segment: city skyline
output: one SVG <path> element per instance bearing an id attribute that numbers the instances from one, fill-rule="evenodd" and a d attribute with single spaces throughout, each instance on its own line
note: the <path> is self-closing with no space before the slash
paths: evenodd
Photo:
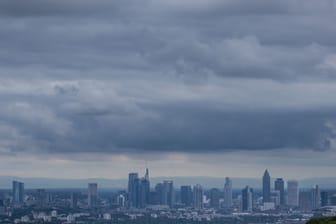
<path id="1" fill-rule="evenodd" d="M 128 174 L 128 184 L 121 189 L 100 190 L 100 183 L 93 180 L 87 184 L 87 189 L 47 189 L 43 188 L 31 189 L 25 189 L 23 182 L 13 181 L 11 190 L 0 189 L 0 213 L 2 218 L 0 222 L 6 223 L 10 220 L 16 223 L 31 223 L 65 221 L 68 223 L 89 223 L 93 221 L 105 223 L 109 223 L 113 220 L 127 223 L 128 220 L 148 220 L 159 223 L 163 220 L 186 221 L 191 220 L 199 222 L 204 220 L 208 223 L 212 221 L 226 221 L 226 223 L 235 223 L 238 219 L 244 223 L 251 223 L 251 220 L 258 219 L 258 223 L 280 223 L 303 224 L 312 216 L 330 216 L 336 214 L 336 188 L 326 189 L 317 184 L 309 188 L 302 187 L 297 180 L 287 180 L 287 188 L 283 178 L 276 178 L 272 186 L 272 173 L 267 168 L 259 178 L 262 188 L 258 189 L 251 187 L 249 182 L 242 188 L 232 188 L 235 183 L 230 177 L 225 177 L 225 183 L 219 188 L 214 187 L 206 188 L 201 183 L 184 185 L 179 188 L 175 185 L 173 180 L 164 180 L 159 183 L 153 184 L 150 174 L 150 169 L 146 168 L 143 172 L 132 172 Z"/>
<path id="2" fill-rule="evenodd" d="M 145 223 L 228 224 L 272 223 L 293 224 L 315 223 L 314 217 L 336 215 L 336 0 L 93 0 L 0 0 L 0 224 L 71 223 L 75 224 L 96 223 L 141 224 Z"/>
<path id="3" fill-rule="evenodd" d="M 41 178 L 35 178 L 5 177 L 5 182 L 0 175 L 0 188 L 8 188 L 8 183 L 17 184 L 21 184 L 23 187 L 23 182 L 28 183 L 28 187 L 33 188 L 81 188 L 88 183 L 90 189 L 90 184 L 100 184 L 104 188 L 113 188 L 117 189 L 124 188 L 129 192 L 135 192 L 137 191 L 144 192 L 140 194 L 147 194 L 151 188 L 149 187 L 151 186 L 164 183 L 171 181 L 177 185 L 174 187 L 183 187 L 196 185 L 200 184 L 207 189 L 216 188 L 223 188 L 223 196 L 228 204 L 223 206 L 229 206 L 232 202 L 232 189 L 236 190 L 247 186 L 261 190 L 264 203 L 270 202 L 275 191 L 278 191 L 279 200 L 279 204 L 283 204 L 285 189 L 291 189 L 293 185 L 298 192 L 299 186 L 303 189 L 319 186 L 326 189 L 333 188 L 336 184 L 336 179 L 332 178 L 317 178 L 303 179 L 280 177 L 275 177 L 270 175 L 268 169 L 265 169 L 262 177 L 248 178 L 224 177 L 206 177 L 202 176 L 188 177 L 173 176 L 161 177 L 149 177 L 149 168 L 146 166 L 144 175 L 134 172 L 127 173 L 128 178 L 118 179 L 93 178 L 83 179 L 63 179 Z M 130 193 L 131 202 L 137 200 L 134 195 L 137 193 Z M 62 181 L 71 181 L 74 185 L 63 183 L 65 185 L 62 185 Z M 142 199 L 144 204 L 149 199 Z M 40 182 L 37 187 L 33 185 Z"/>

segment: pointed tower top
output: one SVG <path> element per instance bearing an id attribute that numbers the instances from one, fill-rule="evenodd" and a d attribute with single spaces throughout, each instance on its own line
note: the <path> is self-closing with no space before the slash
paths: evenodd
<path id="1" fill-rule="evenodd" d="M 270 176 L 270 175 L 267 169 L 266 169 L 263 176 Z"/>
<path id="2" fill-rule="evenodd" d="M 148 180 L 149 180 L 149 170 L 150 169 L 146 168 L 145 179 Z"/>

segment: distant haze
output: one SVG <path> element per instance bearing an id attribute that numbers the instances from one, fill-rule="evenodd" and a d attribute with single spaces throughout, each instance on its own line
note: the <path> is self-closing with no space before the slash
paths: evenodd
<path id="1" fill-rule="evenodd" d="M 17 180 L 21 181 L 25 183 L 25 188 L 81 188 L 86 189 L 88 183 L 94 182 L 98 183 L 99 188 L 127 189 L 127 179 L 104 179 L 100 178 L 88 179 L 63 179 L 41 178 L 30 178 L 8 177 L 0 177 L 0 188 L 5 189 L 11 188 L 11 184 L 12 180 Z M 223 188 L 224 184 L 224 178 L 206 177 L 155 177 L 151 179 L 151 187 L 154 187 L 158 183 L 164 180 L 174 180 L 174 185 L 177 189 L 182 185 L 192 185 L 201 184 L 203 187 L 208 188 L 216 187 L 217 188 Z M 317 184 L 322 188 L 334 188 L 336 185 L 336 178 L 312 178 L 308 179 L 299 180 L 299 186 L 305 188 L 309 188 Z M 242 188 L 248 185 L 254 188 L 261 188 L 261 180 L 256 178 L 232 178 L 233 182 L 233 188 Z"/>

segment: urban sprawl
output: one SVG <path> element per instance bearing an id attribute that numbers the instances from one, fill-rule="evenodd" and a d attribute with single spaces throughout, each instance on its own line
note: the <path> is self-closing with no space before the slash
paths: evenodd
<path id="1" fill-rule="evenodd" d="M 194 186 L 187 185 L 176 188 L 172 180 L 167 180 L 157 184 L 153 187 L 150 183 L 149 170 L 147 168 L 145 174 L 142 178 L 138 173 L 129 173 L 127 190 L 98 190 L 98 183 L 88 183 L 87 190 L 77 189 L 29 189 L 25 190 L 23 182 L 13 181 L 11 190 L 2 190 L 0 197 L 0 223 L 135 223 L 197 223 L 201 222 L 214 223 L 304 223 L 313 216 L 331 216 L 336 215 L 336 189 L 320 189 L 317 184 L 310 189 L 299 188 L 299 182 L 295 180 L 286 181 L 282 178 L 276 178 L 273 185 L 269 173 L 266 169 L 261 179 L 262 189 L 254 189 L 248 186 L 242 189 L 233 188 L 234 184 L 229 177 L 223 178 L 223 189 L 215 188 L 207 189 L 198 184 Z"/>

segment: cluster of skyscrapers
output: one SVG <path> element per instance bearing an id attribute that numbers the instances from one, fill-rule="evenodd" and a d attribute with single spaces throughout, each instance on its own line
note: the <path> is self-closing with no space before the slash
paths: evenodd
<path id="1" fill-rule="evenodd" d="M 166 205 L 173 208 L 174 200 L 174 189 L 172 181 L 164 181 L 163 183 L 159 183 L 155 186 L 155 190 L 151 192 L 150 188 L 149 171 L 147 168 L 144 177 L 139 177 L 138 173 L 130 173 L 129 176 L 128 183 L 127 206 L 131 208 L 141 208 L 145 207 L 150 204 L 162 205 Z"/>
<path id="2" fill-rule="evenodd" d="M 131 207 L 135 207 L 137 208 L 144 207 L 149 204 L 150 192 L 149 169 L 146 169 L 146 172 L 144 177 L 140 178 L 139 177 L 138 173 L 130 173 L 129 175 L 128 188 L 128 206 Z"/>
<path id="3" fill-rule="evenodd" d="M 270 209 L 289 207 L 298 208 L 303 211 L 310 211 L 319 207 L 328 205 L 328 192 L 320 192 L 319 186 L 317 185 L 310 189 L 299 189 L 298 181 L 292 180 L 287 181 L 287 191 L 285 191 L 285 181 L 281 178 L 276 178 L 274 182 L 274 188 L 272 191 L 271 184 L 271 177 L 267 169 L 265 171 L 262 178 L 262 200 L 261 209 L 266 210 L 272 210 Z M 242 211 L 253 211 L 253 204 L 256 200 L 254 197 L 253 189 L 248 186 L 242 190 Z"/>
<path id="4" fill-rule="evenodd" d="M 24 183 L 17 181 L 13 181 L 12 184 L 12 191 L 11 204 L 16 207 L 19 207 L 24 204 L 25 200 L 24 195 L 25 197 L 25 192 Z M 44 190 L 46 189 L 37 189 L 34 195 L 36 204 L 39 207 L 44 207 L 50 200 L 51 202 L 51 196 Z"/>
<path id="5" fill-rule="evenodd" d="M 142 177 L 137 173 L 129 173 L 128 178 L 128 186 L 126 191 L 121 191 L 117 193 L 116 200 L 118 206 L 122 208 L 145 208 L 149 206 L 158 206 L 162 208 L 168 208 L 185 207 L 197 209 L 209 208 L 224 209 L 234 211 L 251 212 L 255 210 L 259 210 L 264 211 L 269 210 L 294 208 L 303 211 L 310 211 L 326 205 L 336 205 L 336 195 L 330 196 L 328 191 L 321 191 L 318 185 L 308 189 L 300 189 L 298 181 L 292 180 L 287 181 L 287 189 L 283 178 L 275 178 L 273 188 L 270 173 L 266 169 L 262 177 L 262 191 L 256 191 L 249 186 L 244 187 L 240 192 L 236 190 L 233 198 L 232 180 L 226 176 L 223 189 L 214 188 L 208 189 L 204 189 L 199 183 L 193 186 L 189 185 L 182 185 L 179 190 L 176 190 L 172 180 L 166 180 L 151 187 L 148 168 L 145 173 Z M 12 187 L 11 202 L 13 206 L 19 206 L 25 203 L 24 192 L 24 183 L 17 181 L 12 181 Z M 98 183 L 89 183 L 87 191 L 87 202 L 84 201 L 88 208 L 100 207 L 100 199 L 98 196 Z M 44 207 L 51 200 L 47 193 L 44 189 L 39 189 L 34 193 L 35 201 L 39 207 Z M 79 193 L 71 193 L 70 204 L 70 208 L 77 208 Z"/>
<path id="6" fill-rule="evenodd" d="M 169 180 L 164 181 L 161 183 L 157 183 L 153 189 L 150 188 L 149 173 L 148 169 L 146 169 L 145 177 L 139 178 L 138 173 L 130 173 L 129 175 L 128 182 L 127 201 L 126 205 L 130 208 L 143 208 L 149 205 L 157 205 L 166 206 L 171 208 L 178 204 L 180 206 L 188 207 L 192 207 L 196 209 L 202 209 L 204 204 L 204 191 L 203 187 L 199 184 L 194 186 L 186 185 L 180 187 L 179 203 L 176 200 L 176 193 L 174 188 L 173 181 Z M 230 178 L 226 178 L 224 190 L 225 204 L 226 207 L 230 207 L 232 204 L 232 182 Z M 222 193 L 218 188 L 214 188 L 210 190 L 210 206 L 216 208 L 220 208 L 220 198 L 222 198 Z"/>

